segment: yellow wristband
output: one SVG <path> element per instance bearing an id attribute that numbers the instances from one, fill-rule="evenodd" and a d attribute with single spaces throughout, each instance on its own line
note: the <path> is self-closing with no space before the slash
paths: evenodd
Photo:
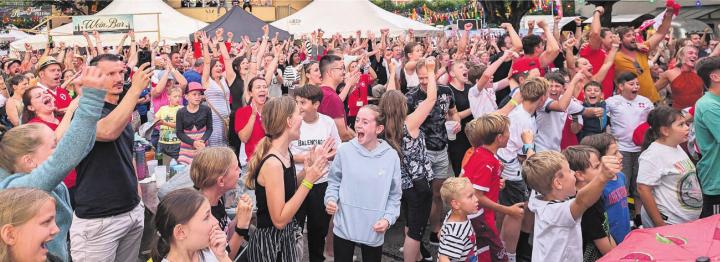
<path id="1" fill-rule="evenodd" d="M 301 184 L 309 189 L 309 190 L 312 189 L 312 188 L 314 184 L 304 179 L 303 180 Z"/>
<path id="2" fill-rule="evenodd" d="M 515 106 L 518 106 L 518 102 L 514 99 L 512 99 L 508 102 L 511 104 Z"/>

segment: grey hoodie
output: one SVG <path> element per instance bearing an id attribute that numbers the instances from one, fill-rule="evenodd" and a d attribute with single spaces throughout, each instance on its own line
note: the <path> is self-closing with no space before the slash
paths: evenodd
<path id="1" fill-rule="evenodd" d="M 333 233 L 343 239 L 374 247 L 381 246 L 384 241 L 384 233 L 378 233 L 373 230 L 373 226 L 378 220 L 385 218 L 390 225 L 394 224 L 400 212 L 401 188 L 401 171 L 399 155 L 383 140 L 379 140 L 379 144 L 374 150 L 370 151 L 358 143 L 356 138 L 348 142 L 341 144 L 331 166 L 328 178 L 328 185 L 324 200 L 326 204 L 333 199 L 337 204 L 338 208 L 333 220 L 334 224 Z"/>

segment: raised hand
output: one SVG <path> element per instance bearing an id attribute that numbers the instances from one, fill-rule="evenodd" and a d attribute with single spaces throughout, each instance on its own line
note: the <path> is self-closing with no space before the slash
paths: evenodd
<path id="1" fill-rule="evenodd" d="M 605 11 L 603 6 L 597 6 L 594 11 L 599 12 L 601 16 L 603 15 Z"/>
<path id="2" fill-rule="evenodd" d="M 603 176 L 607 179 L 612 179 L 616 176 L 614 175 L 618 173 L 622 170 L 622 158 L 619 158 L 615 156 L 604 156 L 601 158 L 602 166 L 602 170 Z"/>
<path id="3" fill-rule="evenodd" d="M 95 66 L 87 66 L 83 69 L 82 73 L 78 79 L 76 79 L 74 83 L 79 87 L 87 87 L 94 88 L 102 90 L 109 90 L 113 85 L 113 80 L 110 78 L 105 76 L 105 73 L 99 68 Z"/>
<path id="4" fill-rule="evenodd" d="M 534 135 L 532 131 L 527 129 L 521 133 L 521 139 L 524 144 L 532 144 L 534 140 Z"/>
<path id="5" fill-rule="evenodd" d="M 139 67 L 139 70 L 134 73 L 132 79 L 132 83 L 131 88 L 145 88 L 149 85 L 150 81 L 150 77 L 152 76 L 153 68 L 151 67 L 149 62 L 146 62 Z"/>
<path id="6" fill-rule="evenodd" d="M 264 34 L 264 36 L 268 36 L 269 34 L 269 27 L 266 23 L 264 26 L 263 24 L 262 30 Z"/>
<path id="7" fill-rule="evenodd" d="M 228 31 L 227 34 L 227 39 L 228 37 L 227 41 L 232 42 L 233 40 L 234 33 L 233 35 L 233 33 Z"/>
<path id="8" fill-rule="evenodd" d="M 236 211 L 236 220 L 237 228 L 245 229 L 249 228 L 250 223 L 252 216 L 253 204 L 252 200 L 249 195 L 245 193 L 239 197 L 238 201 L 238 205 Z"/>
<path id="9" fill-rule="evenodd" d="M 538 22 L 537 20 L 537 25 L 539 28 L 546 29 L 547 27 L 547 23 L 543 20 L 539 20 Z"/>

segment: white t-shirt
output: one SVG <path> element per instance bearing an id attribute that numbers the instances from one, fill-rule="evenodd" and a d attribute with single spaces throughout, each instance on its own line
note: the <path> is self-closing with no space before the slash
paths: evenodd
<path id="1" fill-rule="evenodd" d="M 546 102 L 537 112 L 536 118 L 538 129 L 535 140 L 536 147 L 536 151 L 539 152 L 551 150 L 560 151 L 560 145 L 562 137 L 562 133 L 568 114 L 577 114 L 583 111 L 584 108 L 580 102 L 573 98 L 570 102 L 565 112 L 552 111 L 548 108 L 550 104 L 556 101 L 552 99 L 548 98 Z M 578 120 L 581 121 L 581 116 L 578 116 Z"/>
<path id="2" fill-rule="evenodd" d="M 639 95 L 633 100 L 628 100 L 620 95 L 614 95 L 606 100 L 608 115 L 610 117 L 611 131 L 613 135 L 618 141 L 618 150 L 626 152 L 641 152 L 641 147 L 632 142 L 632 135 L 637 126 L 646 121 L 648 113 L 654 108 L 653 103 L 645 97 Z"/>
<path id="3" fill-rule="evenodd" d="M 493 83 L 492 87 L 480 88 L 476 85 L 470 88 L 468 97 L 471 111 L 474 119 L 492 112 L 497 111 L 498 107 L 496 102 L 495 89 L 497 84 Z"/>
<path id="4" fill-rule="evenodd" d="M 1 107 L 5 106 L 7 99 L 6 97 L 1 94 L 0 95 L 0 107 Z"/>
<path id="5" fill-rule="evenodd" d="M 581 228 L 581 217 L 574 219 L 570 211 L 570 204 L 576 200 L 572 199 L 563 202 L 555 201 L 546 201 L 538 198 L 542 196 L 532 194 L 529 200 L 528 207 L 535 215 L 532 257 L 532 261 L 583 261 L 582 231 Z"/>
<path id="6" fill-rule="evenodd" d="M 321 146 L 325 141 L 329 137 L 336 140 L 336 146 L 339 146 L 341 142 L 337 128 L 333 119 L 323 114 L 318 113 L 318 119 L 313 123 L 308 123 L 303 120 L 300 129 L 300 138 L 291 142 L 290 145 L 291 154 L 296 155 L 310 151 L 313 146 Z M 327 181 L 327 171 L 323 176 L 314 183 L 316 184 L 322 183 Z M 301 172 L 305 166 L 300 163 L 295 163 L 296 172 Z"/>
<path id="7" fill-rule="evenodd" d="M 510 133 L 510 137 L 507 146 L 498 150 L 497 155 L 504 167 L 502 177 L 511 181 L 521 181 L 522 177 L 520 174 L 521 166 L 517 157 L 522 151 L 523 143 L 521 137 L 522 132 L 527 129 L 532 131 L 533 133 L 537 133 L 537 125 L 534 117 L 521 106 L 518 106 L 510 112 L 508 116 L 510 121 L 510 125 L 509 129 Z"/>
<path id="8" fill-rule="evenodd" d="M 698 219 L 702 208 L 702 193 L 694 164 L 680 146 L 670 147 L 654 141 L 639 157 L 639 169 L 637 183 L 653 187 L 653 197 L 661 214 L 668 217 L 664 219 L 667 224 L 677 224 L 689 222 Z M 650 227 L 655 226 L 643 207 L 641 214 L 644 227 Z"/>

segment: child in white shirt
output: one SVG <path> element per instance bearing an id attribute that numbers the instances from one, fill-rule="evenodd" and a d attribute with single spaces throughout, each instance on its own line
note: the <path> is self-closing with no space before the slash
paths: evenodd
<path id="1" fill-rule="evenodd" d="M 576 191 L 576 178 L 565 157 L 557 151 L 547 151 L 534 154 L 524 162 L 522 176 L 536 195 L 531 196 L 529 202 L 529 210 L 535 214 L 532 257 L 533 261 L 583 261 L 581 222 L 581 218 L 584 212 L 599 200 L 605 185 L 620 169 L 620 159 L 614 156 L 603 156 L 602 161 L 602 174 L 595 177 L 582 189 Z M 577 197 L 571 199 L 572 195 Z"/>

